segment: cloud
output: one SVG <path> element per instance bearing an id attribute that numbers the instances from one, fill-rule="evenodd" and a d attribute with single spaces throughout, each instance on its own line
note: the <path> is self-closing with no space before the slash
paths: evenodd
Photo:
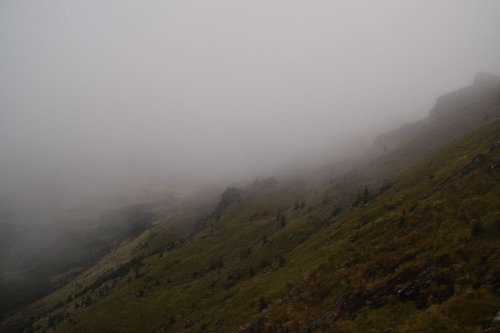
<path id="1" fill-rule="evenodd" d="M 0 7 L 0 157 L 2 181 L 16 183 L 15 179 L 61 178 L 68 180 L 97 178 L 97 183 L 116 178 L 118 183 L 143 173 L 164 178 L 234 179 L 306 160 L 316 160 L 333 155 L 356 137 L 369 137 L 409 121 L 424 117 L 439 95 L 470 83 L 475 72 L 482 70 L 500 73 L 500 24 L 496 16 L 500 9 L 498 1 L 453 1 L 404 3 L 397 1 L 355 3 L 348 1 L 286 1 L 241 3 L 230 1 L 93 1 L 77 2 L 55 1 L 3 1 Z"/>

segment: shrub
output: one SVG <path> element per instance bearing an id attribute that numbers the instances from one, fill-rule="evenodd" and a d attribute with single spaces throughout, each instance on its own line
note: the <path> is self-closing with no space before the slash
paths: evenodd
<path id="1" fill-rule="evenodd" d="M 268 303 L 262 296 L 259 300 L 259 312 L 260 312 L 267 308 L 268 304 Z"/>
<path id="2" fill-rule="evenodd" d="M 473 224 L 471 232 L 474 237 L 476 237 L 480 235 L 484 230 L 483 224 L 479 221 L 475 222 L 474 225 Z"/>

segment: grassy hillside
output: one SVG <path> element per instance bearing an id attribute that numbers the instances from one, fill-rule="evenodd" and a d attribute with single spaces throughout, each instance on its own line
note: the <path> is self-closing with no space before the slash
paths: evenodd
<path id="1" fill-rule="evenodd" d="M 366 206 L 354 209 L 350 214 L 318 234 L 304 245 L 312 245 L 302 252 L 312 251 L 325 253 L 318 267 L 312 271 L 282 300 L 276 301 L 257 321 L 260 331 L 284 326 L 289 332 L 303 327 L 328 331 L 397 331 L 476 331 L 490 328 L 495 315 L 500 308 L 500 267 L 498 238 L 500 233 L 500 191 L 498 187 L 500 174 L 500 121 L 455 141 L 444 149 L 432 155 L 394 180 L 392 188 L 376 198 L 370 200 Z"/>
<path id="2" fill-rule="evenodd" d="M 498 241 L 500 230 L 500 119 L 500 86 L 498 77 L 480 74 L 473 85 L 441 97 L 428 118 L 394 133 L 388 135 L 392 148 L 342 175 L 334 175 L 324 183 L 306 179 L 281 181 L 271 178 L 257 181 L 249 188 L 228 187 L 216 200 L 211 192 L 162 204 L 134 206 L 102 216 L 106 222 L 87 232 L 101 245 L 113 240 L 98 263 L 91 266 L 68 266 L 68 270 L 44 275 L 44 285 L 56 291 L 5 319 L 0 326 L 1 331 L 108 332 L 238 332 L 337 332 L 500 331 L 499 320 L 493 320 L 500 309 L 500 251 Z M 16 291 L 2 287 L 14 301 Z"/>
<path id="3" fill-rule="evenodd" d="M 493 318 L 500 309 L 500 251 L 498 240 L 500 233 L 500 121 L 496 121 L 451 143 L 392 180 L 383 193 L 373 190 L 363 199 L 363 204 L 339 206 L 325 200 L 330 186 L 308 190 L 299 184 L 272 182 L 266 186 L 243 190 L 230 189 L 223 204 L 214 209 L 215 213 L 191 218 L 198 231 L 195 235 L 164 218 L 156 221 L 152 227 L 135 239 L 127 241 L 97 264 L 23 314 L 32 316 L 31 328 L 42 331 L 123 332 L 152 331 L 273 332 L 346 331 L 392 331 L 476 331 L 494 326 Z"/>
<path id="4" fill-rule="evenodd" d="M 345 173 L 330 180 L 331 186 L 327 195 L 327 200 L 341 204 L 346 204 L 357 198 L 363 197 L 365 188 L 369 191 L 387 185 L 391 179 L 432 153 L 440 149 L 453 140 L 495 120 L 500 118 L 500 77 L 485 73 L 478 73 L 472 85 L 439 97 L 428 117 L 416 122 L 407 124 L 396 130 L 381 135 L 353 167 Z"/>
<path id="5" fill-rule="evenodd" d="M 3 270 L 0 276 L 0 319 L 20 307 L 28 304 L 59 288 L 84 269 L 93 266 L 122 240 L 141 234 L 155 217 L 155 205 L 146 205 L 134 205 L 104 214 L 95 221 L 82 220 L 78 228 L 50 223 L 31 225 L 23 225 L 3 223 L 1 236 L 4 245 L 2 250 L 6 253 Z"/>

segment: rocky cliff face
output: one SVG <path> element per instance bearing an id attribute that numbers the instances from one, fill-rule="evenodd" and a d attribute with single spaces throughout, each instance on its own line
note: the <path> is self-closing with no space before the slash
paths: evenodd
<path id="1" fill-rule="evenodd" d="M 475 105 L 481 100 L 487 98 L 497 98 L 500 93 L 500 77 L 486 72 L 480 72 L 476 74 L 472 85 L 465 87 L 453 92 L 443 95 L 438 98 L 434 107 L 430 112 L 430 118 L 434 118 L 442 116 L 458 110 L 462 110 L 464 111 L 472 109 L 473 110 Z"/>
<path id="2" fill-rule="evenodd" d="M 436 122 L 440 122 L 443 127 L 440 131 L 447 137 L 456 137 L 476 128 L 483 124 L 496 118 L 500 115 L 500 76 L 495 75 L 485 72 L 480 72 L 475 75 L 472 85 L 465 87 L 453 92 L 440 96 L 431 110 L 427 118 L 411 123 L 404 125 L 400 128 L 381 135 L 374 140 L 374 145 L 370 148 L 372 157 L 389 150 L 404 142 L 410 138 L 419 134 L 426 126 L 434 126 Z M 446 135 L 447 130 L 446 127 L 453 128 L 451 135 Z M 457 127 L 464 127 L 465 131 L 456 132 Z"/>

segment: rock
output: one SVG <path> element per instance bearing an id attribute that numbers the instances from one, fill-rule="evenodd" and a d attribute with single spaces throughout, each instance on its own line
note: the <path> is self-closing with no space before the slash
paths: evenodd
<path id="1" fill-rule="evenodd" d="M 316 328 L 320 326 L 323 322 L 333 315 L 333 311 L 328 311 L 319 318 L 316 320 L 315 325 Z"/>
<path id="2" fill-rule="evenodd" d="M 233 187 L 227 187 L 227 189 L 222 193 L 220 202 L 212 214 L 213 218 L 214 216 L 217 221 L 220 218 L 222 213 L 227 207 L 241 199 L 240 195 L 240 191 L 237 188 Z"/>
<path id="3" fill-rule="evenodd" d="M 498 311 L 492 322 L 494 327 L 495 326 L 496 326 L 500 324 L 500 311 Z"/>
<path id="4" fill-rule="evenodd" d="M 220 208 L 222 209 L 230 205 L 240 199 L 240 194 L 237 188 L 233 187 L 229 187 L 222 193 L 221 198 L 219 205 Z"/>
<path id="5" fill-rule="evenodd" d="M 250 325 L 244 332 L 247 333 L 255 333 L 262 332 L 264 328 L 264 317 L 260 317 L 253 322 Z"/>
<path id="6" fill-rule="evenodd" d="M 185 325 L 184 327 L 187 329 L 188 328 L 192 327 L 195 323 L 194 321 L 188 320 Z"/>
<path id="7" fill-rule="evenodd" d="M 478 168 L 479 164 L 482 162 L 485 157 L 483 154 L 476 154 L 471 160 L 471 161 L 464 169 L 462 173 L 462 176 L 468 175 Z"/>
<path id="8" fill-rule="evenodd" d="M 397 295 L 400 301 L 405 302 L 408 300 L 416 300 L 419 295 L 419 290 L 418 286 L 414 283 L 411 283 L 401 288 L 397 291 Z"/>
<path id="9" fill-rule="evenodd" d="M 429 197 L 429 193 L 428 195 L 427 193 L 423 195 L 419 200 L 423 200 Z"/>
<path id="10" fill-rule="evenodd" d="M 496 143 L 492 145 L 491 145 L 489 150 L 490 152 L 495 150 L 499 148 L 500 148 L 500 141 Z"/>

